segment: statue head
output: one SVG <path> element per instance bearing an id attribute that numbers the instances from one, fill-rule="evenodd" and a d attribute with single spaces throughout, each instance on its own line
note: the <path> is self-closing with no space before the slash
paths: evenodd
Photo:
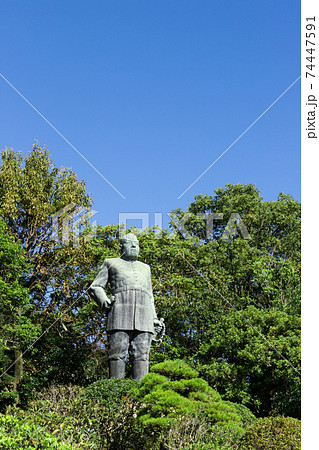
<path id="1" fill-rule="evenodd" d="M 129 233 L 120 238 L 120 244 L 121 258 L 127 260 L 137 260 L 139 252 L 139 243 L 137 238 L 135 234 L 131 233 Z"/>

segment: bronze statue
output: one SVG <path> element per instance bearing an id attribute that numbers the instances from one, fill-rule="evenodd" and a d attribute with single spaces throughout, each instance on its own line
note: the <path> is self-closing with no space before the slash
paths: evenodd
<path id="1" fill-rule="evenodd" d="M 88 292 L 108 314 L 107 325 L 109 353 L 109 378 L 125 378 L 125 365 L 129 352 L 132 360 L 133 379 L 140 380 L 148 371 L 150 346 L 155 334 L 159 334 L 163 328 L 163 320 L 159 320 L 156 315 L 151 283 L 150 268 L 147 264 L 137 261 L 139 250 L 139 243 L 137 238 L 134 234 L 130 233 L 121 238 L 120 245 L 121 257 L 105 259 L 100 271 L 90 287 Z M 112 291 L 112 295 L 109 299 L 104 291 L 109 281 Z"/>

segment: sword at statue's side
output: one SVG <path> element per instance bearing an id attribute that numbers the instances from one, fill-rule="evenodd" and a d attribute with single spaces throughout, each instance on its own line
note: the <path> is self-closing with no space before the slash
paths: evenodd
<path id="1" fill-rule="evenodd" d="M 155 334 L 152 340 L 152 342 L 156 343 L 156 346 L 162 345 L 161 344 L 165 334 L 166 329 L 164 321 L 164 318 L 160 318 L 160 324 L 161 328 L 160 331 L 155 331 Z"/>

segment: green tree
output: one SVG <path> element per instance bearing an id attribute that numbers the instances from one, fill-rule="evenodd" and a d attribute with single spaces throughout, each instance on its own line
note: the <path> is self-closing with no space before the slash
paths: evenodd
<path id="1" fill-rule="evenodd" d="M 300 309 L 300 204 L 291 197 L 280 193 L 276 202 L 265 202 L 253 185 L 229 185 L 215 191 L 214 195 L 197 196 L 187 210 L 188 216 L 182 232 L 173 220 L 170 227 L 176 236 L 170 236 L 167 230 L 159 234 L 153 229 L 140 236 L 140 259 L 151 266 L 155 302 L 158 315 L 165 318 L 167 334 L 161 347 L 151 353 L 151 365 L 169 358 L 182 358 L 198 367 L 204 377 L 228 400 L 245 402 L 253 407 L 256 414 L 277 410 L 283 414 L 297 415 L 299 383 L 286 359 L 298 370 L 298 333 Z M 2 153 L 2 166 L 0 170 L 0 213 L 8 227 L 8 232 L 20 242 L 32 263 L 24 282 L 30 293 L 35 322 L 43 331 L 49 330 L 35 346 L 37 352 L 32 357 L 29 367 L 34 379 L 51 382 L 86 384 L 96 380 L 102 374 L 107 376 L 106 361 L 107 340 L 104 314 L 86 293 L 89 284 L 99 270 L 104 258 L 119 256 L 118 227 L 110 225 L 93 230 L 89 228 L 83 229 L 78 237 L 80 246 L 66 245 L 57 241 L 52 234 L 52 218 L 55 214 L 68 215 L 70 204 L 90 210 L 92 200 L 85 190 L 85 183 L 78 180 L 73 171 L 54 166 L 46 149 L 36 145 L 27 157 L 8 149 Z M 245 225 L 251 237 L 246 240 L 233 220 L 226 239 L 222 239 L 228 220 L 234 212 Z M 205 217 L 196 214 L 223 214 L 223 220 L 215 220 L 207 235 Z M 271 336 L 269 349 L 256 330 L 266 337 L 273 328 L 284 334 L 281 340 Z M 238 349 L 231 349 L 226 337 L 229 326 L 234 336 L 239 334 Z M 234 366 L 240 375 L 232 390 L 226 374 L 235 372 Z M 175 218 L 182 219 L 184 212 L 176 209 Z M 249 337 L 256 345 L 246 343 L 243 329 Z M 264 388 L 259 391 L 252 388 L 255 382 Z M 239 313 L 252 323 L 253 328 L 243 320 Z M 257 358 L 259 349 L 266 358 Z M 272 345 L 283 355 L 281 359 Z M 81 223 L 86 224 L 87 214 Z M 68 370 L 63 370 L 67 360 Z M 93 238 L 86 239 L 93 231 Z"/>
<path id="2" fill-rule="evenodd" d="M 0 218 L 0 324 L 1 328 L 0 341 L 0 369 L 1 373 L 0 384 L 2 401 L 3 400 L 17 395 L 17 387 L 21 380 L 23 373 L 23 367 L 22 350 L 28 346 L 40 334 L 40 327 L 35 325 L 33 321 L 31 312 L 32 308 L 30 301 L 28 290 L 21 285 L 21 278 L 29 269 L 29 265 L 25 257 L 24 252 L 19 243 L 15 242 L 12 236 L 9 236 L 6 232 L 4 221 Z M 11 365 L 13 370 L 7 370 Z"/>
<path id="3" fill-rule="evenodd" d="M 259 416 L 264 416 L 270 414 L 284 414 L 296 417 L 300 417 L 300 318 L 275 309 L 262 311 L 252 305 L 239 312 L 232 310 L 219 318 L 219 322 L 207 330 L 207 335 L 195 357 L 197 367 L 206 380 L 226 398 L 239 403 L 245 404 Z"/>
<path id="4" fill-rule="evenodd" d="M 56 232 L 53 219 L 56 214 L 58 221 L 66 217 L 76 209 L 83 209 L 81 223 L 86 225 L 91 206 L 91 199 L 85 190 L 85 183 L 79 180 L 72 170 L 54 166 L 47 149 L 35 144 L 30 154 L 23 158 L 22 152 L 15 152 L 11 149 L 2 150 L 2 164 L 0 170 L 0 215 L 6 223 L 8 232 L 21 244 L 30 262 L 24 278 L 24 285 L 30 292 L 34 322 L 41 327 L 42 331 L 50 330 L 36 347 L 40 351 L 28 365 L 29 372 L 37 373 L 38 379 L 45 380 L 46 363 L 44 355 L 52 353 L 56 359 L 48 359 L 51 365 L 65 357 L 71 361 L 74 360 L 74 347 L 77 346 L 77 355 L 83 354 L 83 346 L 77 344 L 77 332 L 69 329 L 66 336 L 61 337 L 61 333 L 66 327 L 62 319 L 69 310 L 67 321 L 76 322 L 70 307 L 72 300 L 66 279 L 72 277 L 74 283 L 78 281 L 76 268 L 73 263 L 77 249 L 72 244 L 75 233 L 69 228 L 70 245 L 63 244 L 61 228 Z"/>
<path id="5" fill-rule="evenodd" d="M 62 247 L 57 240 L 53 228 L 53 216 L 58 213 L 60 220 L 71 214 L 70 205 L 91 209 L 91 198 L 85 191 L 85 183 L 78 180 L 76 175 L 71 169 L 59 168 L 53 165 L 47 149 L 35 144 L 30 154 L 23 158 L 22 153 L 9 149 L 3 150 L 1 155 L 2 163 L 0 170 L 0 213 L 7 225 L 9 233 L 15 235 L 31 259 L 33 270 L 29 285 L 32 294 L 43 298 L 56 272 L 61 256 L 58 250 Z"/>
<path id="6" fill-rule="evenodd" d="M 300 313 L 300 204 L 290 196 L 280 193 L 277 201 L 264 202 L 259 192 L 252 184 L 240 185 L 227 184 L 225 188 L 216 189 L 215 196 L 204 195 L 198 195 L 186 211 L 189 217 L 184 226 L 190 235 L 199 238 L 204 245 L 201 246 L 201 261 L 197 268 L 204 270 L 207 277 L 215 282 L 216 278 L 222 277 L 224 286 L 228 286 L 227 297 L 241 307 L 254 303 L 257 307 L 268 308 L 275 307 L 289 313 Z M 244 238 L 239 228 L 235 226 L 231 235 L 223 239 L 223 233 L 227 227 L 227 223 L 233 213 L 238 214 L 249 233 L 249 239 Z M 207 228 L 207 219 L 199 218 L 197 214 L 223 214 L 222 218 L 213 220 L 213 224 Z M 180 220 L 185 214 L 179 209 L 174 212 L 175 216 Z M 172 220 L 171 225 L 178 232 L 176 224 Z"/>
<path id="7" fill-rule="evenodd" d="M 247 403 L 256 414 L 266 414 L 273 411 L 298 417 L 300 413 L 300 381 L 298 373 L 300 369 L 300 204 L 291 197 L 280 193 L 277 202 L 264 202 L 254 185 L 228 185 L 224 188 L 216 190 L 216 196 L 197 196 L 187 210 L 188 216 L 182 234 L 173 220 L 171 225 L 185 242 L 185 228 L 195 242 L 191 255 L 185 253 L 189 271 L 192 271 L 194 288 L 180 317 L 187 316 L 190 333 L 189 352 L 187 356 L 195 360 L 203 375 L 226 399 Z M 229 217 L 236 211 L 249 232 L 250 238 L 246 240 L 237 227 L 237 232 L 222 238 Z M 214 220 L 211 231 L 207 236 L 205 219 L 197 214 L 223 214 L 223 220 Z M 184 213 L 179 209 L 174 213 L 180 220 Z"/>

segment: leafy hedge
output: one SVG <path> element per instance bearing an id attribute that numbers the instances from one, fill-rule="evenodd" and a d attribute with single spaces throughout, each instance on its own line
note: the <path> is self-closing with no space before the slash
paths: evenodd
<path id="1" fill-rule="evenodd" d="M 45 431 L 56 438 L 58 442 L 65 442 L 66 448 L 124 450 L 135 450 L 137 440 L 141 443 L 141 448 L 157 448 L 153 445 L 153 437 L 148 435 L 136 415 L 139 404 L 131 399 L 128 393 L 138 382 L 128 379 L 102 379 L 86 388 L 76 386 L 53 386 L 41 393 L 37 393 L 37 399 L 29 403 L 27 410 L 12 407 L 9 411 L 19 423 L 27 423 L 34 424 L 34 428 L 29 429 L 30 439 L 37 440 L 37 429 L 40 434 Z M 51 448 L 59 448 L 52 444 Z"/>
<path id="2" fill-rule="evenodd" d="M 91 448 L 91 443 L 97 441 L 96 430 L 88 423 L 92 420 L 86 411 L 87 406 L 80 397 L 80 394 L 84 389 L 78 386 L 52 386 L 44 391 L 36 393 L 36 398 L 28 404 L 27 409 L 16 408 L 14 407 L 8 408 L 7 412 L 13 416 L 21 422 L 33 424 L 35 428 L 29 430 L 30 439 L 37 440 L 37 429 L 44 430 L 62 442 L 69 446 L 64 448 L 75 448 L 87 449 Z"/>
<path id="3" fill-rule="evenodd" d="M 241 450 L 260 450 L 264 449 L 271 450 L 296 450 L 301 449 L 301 425 L 300 420 L 294 418 L 277 416 L 278 417 L 267 417 L 258 419 L 251 425 L 247 429 L 241 441 L 240 446 Z"/>
<path id="4" fill-rule="evenodd" d="M 141 382 L 128 379 L 102 379 L 85 388 L 77 386 L 54 386 L 41 393 L 37 393 L 37 398 L 29 404 L 26 410 L 14 407 L 9 408 L 6 416 L 0 414 L 0 449 L 28 449 L 26 450 L 53 448 L 59 450 L 73 449 L 144 450 L 164 450 L 168 449 L 181 450 L 233 450 L 284 449 L 282 450 L 300 449 L 300 422 L 296 419 L 281 417 L 271 417 L 256 419 L 249 409 L 242 405 L 222 400 L 219 394 L 202 379 L 198 377 L 198 373 L 182 361 L 174 360 L 154 365 Z"/>
<path id="5" fill-rule="evenodd" d="M 48 432 L 46 428 L 32 423 L 11 415 L 4 415 L 0 414 L 0 449 L 21 450 L 21 449 L 28 450 L 46 449 L 67 450 L 78 448 L 67 443 L 62 439 Z"/>

